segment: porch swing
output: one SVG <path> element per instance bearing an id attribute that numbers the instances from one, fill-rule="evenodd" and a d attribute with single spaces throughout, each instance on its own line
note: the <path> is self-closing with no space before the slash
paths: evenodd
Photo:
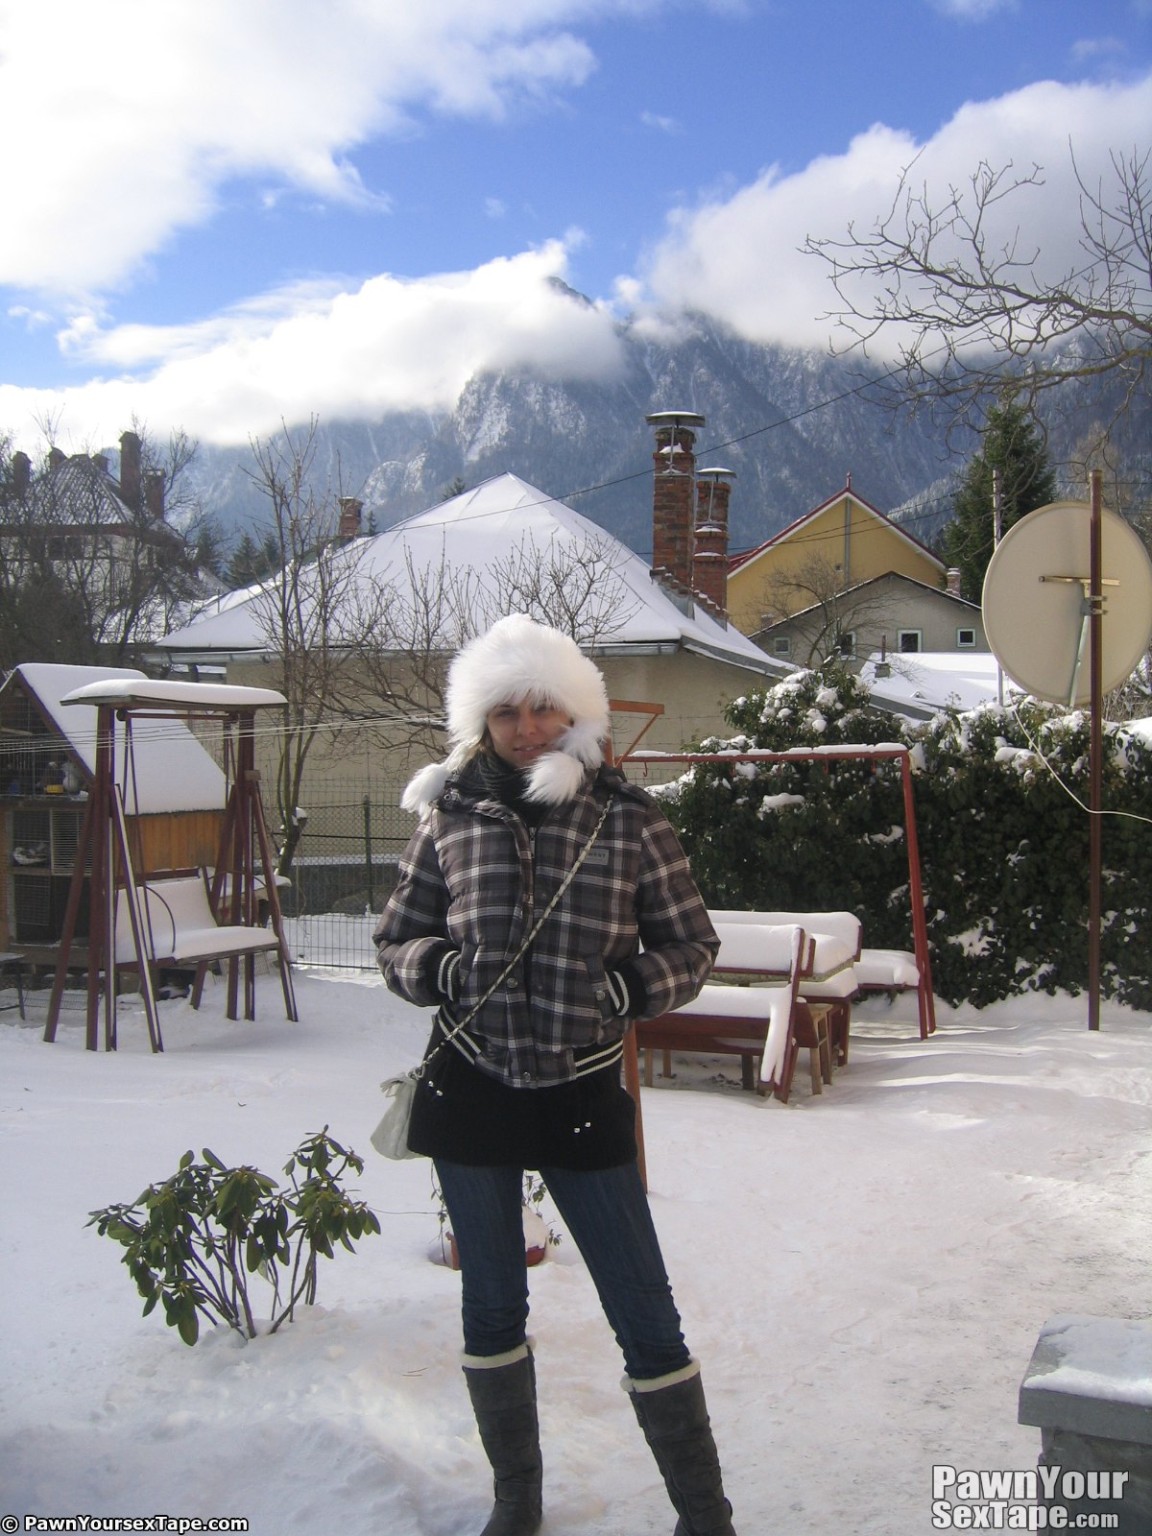
<path id="1" fill-rule="evenodd" d="M 44 1035 L 45 1041 L 54 1042 L 68 972 L 78 967 L 73 955 L 86 882 L 88 890 L 88 935 L 86 959 L 86 1047 L 98 1050 L 101 1001 L 104 1015 L 104 1049 L 117 1049 L 116 995 L 120 973 L 137 973 L 152 1051 L 164 1050 L 156 1002 L 158 976 L 164 967 L 194 971 L 191 1005 L 198 1008 L 209 967 L 227 963 L 227 1018 L 238 1018 L 241 973 L 243 977 L 245 1019 L 255 1018 L 255 959 L 262 953 L 276 958 L 287 1019 L 298 1018 L 273 852 L 264 814 L 254 750 L 256 711 L 285 704 L 282 694 L 268 689 L 115 677 L 80 687 L 62 698 L 62 704 L 96 707 L 95 771 L 82 821 Z M 221 724 L 227 793 L 213 870 L 143 870 L 129 830 L 126 803 L 137 803 L 137 763 L 133 741 L 133 720 L 173 720 L 186 728 L 196 720 Z M 123 761 L 117 774 L 117 737 L 123 744 Z M 259 923 L 260 906 L 266 906 L 268 927 Z"/>

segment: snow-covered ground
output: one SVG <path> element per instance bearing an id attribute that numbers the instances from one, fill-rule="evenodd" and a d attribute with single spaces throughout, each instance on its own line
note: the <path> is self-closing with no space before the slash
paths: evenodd
<path id="1" fill-rule="evenodd" d="M 166 1053 L 148 1054 L 142 1016 L 123 1003 L 118 1054 L 85 1052 L 81 1013 L 69 1012 L 54 1046 L 41 1042 L 44 993 L 34 995 L 25 1025 L 14 1011 L 0 1015 L 4 1384 L 0 1439 L 0 1516 L 132 1516 L 245 1517 L 256 1536 L 476 1536 L 490 1508 L 489 1482 L 459 1374 L 458 1275 L 428 1258 L 438 1230 L 427 1162 L 383 1162 L 367 1140 L 382 1107 L 378 1080 L 418 1059 L 427 1017 L 390 997 L 375 976 L 299 975 L 300 1024 L 285 1022 L 274 977 L 261 978 L 257 1023 L 228 1023 L 217 983 L 198 1015 L 178 1000 L 161 1005 Z M 940 1031 L 927 1043 L 916 1039 L 914 1001 L 858 1009 L 849 1068 L 816 1100 L 801 1073 L 789 1106 L 741 1092 L 731 1062 L 679 1063 L 677 1078 L 643 1093 L 651 1199 L 691 1345 L 701 1360 L 740 1535 L 911 1536 L 931 1530 L 931 1466 L 1002 1469 L 1034 1467 L 1040 1432 L 1016 1425 L 1017 1389 L 1043 1322 L 1059 1312 L 1142 1318 L 1149 1314 L 1147 1248 L 1152 1188 L 1152 1019 L 1105 1005 L 1101 1032 L 1088 1032 L 1084 999 L 1034 997 L 981 1012 L 940 1010 Z M 188 1349 L 155 1313 L 145 1320 L 118 1247 L 84 1226 L 89 1212 L 166 1178 L 189 1147 L 278 1176 L 294 1146 L 324 1125 L 368 1160 L 358 1189 L 379 1214 L 384 1232 L 323 1268 L 318 1305 L 280 1333 L 248 1344 L 219 1329 Z M 564 1241 L 532 1276 L 550 1536 L 667 1536 L 675 1521 L 622 1391 L 618 1355 L 576 1251 Z"/>

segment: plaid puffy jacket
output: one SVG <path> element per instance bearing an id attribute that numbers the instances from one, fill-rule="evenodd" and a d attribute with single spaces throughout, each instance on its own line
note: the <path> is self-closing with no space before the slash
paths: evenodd
<path id="1" fill-rule="evenodd" d="M 695 997 L 712 968 L 719 943 L 675 832 L 652 798 L 611 769 L 600 769 L 575 799 L 551 810 L 534 831 L 504 804 L 451 780 L 412 838 L 402 861 L 400 880 L 373 934 L 388 987 L 417 1006 L 444 1004 L 434 984 L 436 956 L 447 942 L 460 952 L 457 1002 L 445 1012 L 449 1025 L 469 1012 L 500 974 L 592 835 L 608 794 L 613 802 L 596 844 L 519 964 L 467 1028 L 482 1047 L 475 1066 L 515 1087 L 538 1087 L 570 1080 L 576 1074 L 575 1052 L 620 1039 L 628 1023 L 616 1013 L 605 972 L 629 960 L 645 991 L 644 1016 L 655 1017 Z"/>

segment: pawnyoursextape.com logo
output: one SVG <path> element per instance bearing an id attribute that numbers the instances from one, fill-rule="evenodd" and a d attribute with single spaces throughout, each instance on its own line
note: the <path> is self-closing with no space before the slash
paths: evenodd
<path id="1" fill-rule="evenodd" d="M 958 1469 L 950 1465 L 935 1465 L 932 1470 L 932 1529 L 937 1530 L 1118 1530 L 1119 1521 L 1115 1506 L 1122 1500 L 1129 1473 L 1112 1471 L 1085 1471 L 1048 1466 L 1012 1471 Z M 1090 1510 L 1093 1503 L 1103 1506 L 1097 1511 Z"/>

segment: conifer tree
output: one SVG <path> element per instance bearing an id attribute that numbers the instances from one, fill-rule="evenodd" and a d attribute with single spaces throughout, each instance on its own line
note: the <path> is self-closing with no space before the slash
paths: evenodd
<path id="1" fill-rule="evenodd" d="M 971 601 L 980 602 L 984 576 L 994 548 L 994 471 L 1001 471 L 1001 532 L 1005 532 L 1024 515 L 1057 499 L 1056 476 L 1051 469 L 1043 436 L 1030 412 L 1007 391 L 988 412 L 981 449 L 968 464 L 955 499 L 953 518 L 945 528 L 942 541 L 946 562 L 961 571 L 960 594 Z"/>
<path id="2" fill-rule="evenodd" d="M 260 579 L 263 573 L 262 560 L 258 547 L 250 532 L 244 531 L 237 543 L 226 570 L 226 579 L 230 588 L 235 590 L 243 588 Z"/>

